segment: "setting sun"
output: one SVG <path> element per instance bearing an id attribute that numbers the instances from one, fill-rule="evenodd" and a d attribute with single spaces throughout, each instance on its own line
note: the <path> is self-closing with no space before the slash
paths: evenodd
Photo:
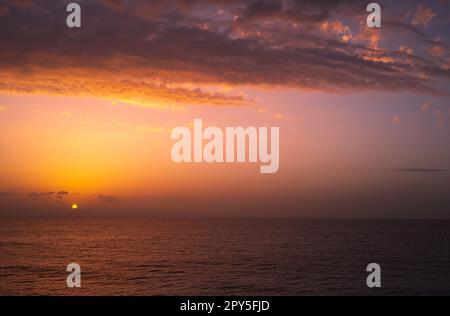
<path id="1" fill-rule="evenodd" d="M 78 209 L 78 205 L 77 204 L 73 204 L 72 207 L 73 210 L 77 210 Z"/>

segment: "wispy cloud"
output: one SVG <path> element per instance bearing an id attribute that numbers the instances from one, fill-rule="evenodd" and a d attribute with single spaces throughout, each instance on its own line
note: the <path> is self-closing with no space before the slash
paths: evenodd
<path id="1" fill-rule="evenodd" d="M 293 120 L 297 120 L 297 117 L 287 115 L 279 113 L 273 113 L 272 116 L 272 118 L 278 121 L 285 120 L 291 121 Z"/>
<path id="2" fill-rule="evenodd" d="M 433 105 L 433 101 L 427 101 L 423 103 L 421 107 L 421 110 L 424 112 L 428 111 Z"/>
<path id="3" fill-rule="evenodd" d="M 417 8 L 413 17 L 412 24 L 415 25 L 421 25 L 426 28 L 431 21 L 433 20 L 436 15 L 436 12 L 435 12 L 431 9 L 425 6 L 421 5 L 420 4 Z"/>
<path id="4" fill-rule="evenodd" d="M 63 191 L 53 191 L 35 192 L 35 191 L 27 193 L 26 195 L 30 198 L 35 199 L 39 199 L 44 198 L 49 199 L 53 198 L 62 199 L 66 196 L 67 196 L 71 194 L 67 191 L 61 190 Z M 16 195 L 20 195 L 22 193 L 16 193 Z"/>
<path id="5" fill-rule="evenodd" d="M 425 168 L 403 168 L 399 169 L 394 170 L 398 172 L 421 173 L 438 173 L 447 172 L 450 170 L 444 169 Z"/>
<path id="6" fill-rule="evenodd" d="M 47 197 L 52 196 L 56 193 L 52 191 L 50 192 L 31 192 L 27 195 L 30 197 L 34 198 Z"/>
<path id="7" fill-rule="evenodd" d="M 97 196 L 98 200 L 105 202 L 114 202 L 118 200 L 118 198 L 114 196 L 111 196 L 100 194 L 98 195 Z"/>

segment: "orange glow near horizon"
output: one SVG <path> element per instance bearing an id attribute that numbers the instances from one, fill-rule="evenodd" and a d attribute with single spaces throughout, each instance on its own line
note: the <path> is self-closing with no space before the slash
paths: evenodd
<path id="1" fill-rule="evenodd" d="M 275 200 L 300 195 L 309 198 L 318 198 L 324 195 L 344 195 L 355 190 L 381 190 L 386 191 L 385 187 L 406 185 L 403 181 L 382 172 L 376 176 L 366 171 L 371 169 L 390 170 L 409 161 L 409 165 L 421 165 L 429 156 L 417 153 L 415 147 L 387 146 L 385 140 L 390 137 L 390 143 L 402 142 L 400 136 L 392 137 L 408 125 L 408 117 L 403 116 L 400 124 L 392 124 L 392 117 L 398 111 L 388 110 L 378 117 L 367 115 L 365 109 L 358 109 L 358 98 L 323 94 L 283 92 L 249 91 L 256 99 L 263 93 L 267 100 L 257 105 L 242 108 L 224 107 L 190 107 L 183 111 L 153 109 L 100 99 L 32 96 L 4 96 L 1 103 L 4 108 L 0 115 L 0 145 L 2 149 L 0 177 L 0 192 L 11 192 L 10 196 L 28 196 L 31 203 L 55 203 L 65 201 L 65 194 L 76 195 L 77 203 L 83 203 L 83 209 L 98 208 L 112 209 L 122 204 L 122 209 L 154 207 L 164 208 L 167 200 L 179 203 L 182 207 L 208 203 L 218 197 L 237 201 L 270 196 Z M 257 164 L 176 164 L 171 161 L 170 150 L 174 142 L 170 138 L 170 131 L 177 126 L 191 126 L 194 118 L 202 118 L 205 126 L 279 126 L 281 140 L 280 171 L 272 175 L 261 175 Z M 361 113 L 358 119 L 354 116 L 346 116 L 346 109 Z"/>

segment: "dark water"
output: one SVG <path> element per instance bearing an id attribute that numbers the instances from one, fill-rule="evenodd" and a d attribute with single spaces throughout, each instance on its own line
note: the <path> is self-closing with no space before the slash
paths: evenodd
<path id="1" fill-rule="evenodd" d="M 425 294 L 450 295 L 450 221 L 371 221 L 319 220 L 100 220 L 0 220 L 0 295 L 32 294 L 84 295 L 302 295 Z M 366 265 L 374 261 L 382 266 L 382 289 L 371 290 L 366 287 Z M 72 262 L 80 263 L 82 270 L 82 289 L 68 289 L 66 285 L 66 265 Z"/>

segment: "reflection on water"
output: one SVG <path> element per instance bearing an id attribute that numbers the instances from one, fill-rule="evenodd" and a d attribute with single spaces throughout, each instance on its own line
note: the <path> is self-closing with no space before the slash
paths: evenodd
<path id="1" fill-rule="evenodd" d="M 0 220 L 0 294 L 7 295 L 27 294 L 38 295 L 56 294 L 61 295 L 301 295 L 399 294 L 450 294 L 450 221 L 358 221 L 306 220 L 167 220 L 133 219 L 119 220 L 105 219 L 62 219 L 58 220 Z M 366 289 L 366 265 L 377 261 L 382 267 L 382 290 Z M 66 265 L 72 262 L 80 263 L 82 270 L 82 289 L 68 289 L 66 285 Z"/>

